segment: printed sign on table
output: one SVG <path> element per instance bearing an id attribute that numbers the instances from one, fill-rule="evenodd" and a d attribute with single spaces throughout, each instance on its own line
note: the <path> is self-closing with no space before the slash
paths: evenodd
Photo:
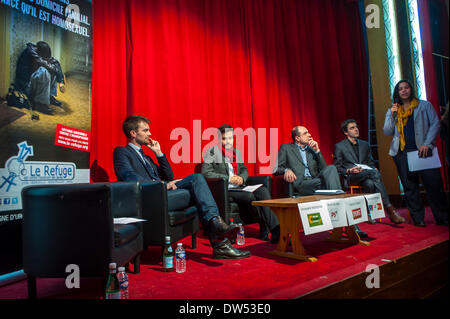
<path id="1" fill-rule="evenodd" d="M 346 213 L 345 204 L 343 199 L 330 199 L 328 200 L 322 200 L 322 201 L 327 208 L 330 216 L 330 219 L 334 228 L 340 227 L 344 227 L 348 225 Z"/>
<path id="2" fill-rule="evenodd" d="M 363 222 L 368 221 L 368 217 L 367 210 L 366 201 L 364 196 L 357 196 L 353 197 L 349 197 L 344 199 L 346 210 L 347 217 L 349 226 Z"/>
<path id="3" fill-rule="evenodd" d="M 321 232 L 333 229 L 333 226 L 331 222 L 327 207 L 323 202 L 319 201 L 314 201 L 316 202 L 300 203 L 298 205 L 299 211 L 305 235 Z"/>
<path id="4" fill-rule="evenodd" d="M 372 219 L 384 218 L 385 214 L 383 205 L 380 193 L 374 193 L 376 194 L 364 195 L 367 201 L 367 206 L 369 210 Z"/>

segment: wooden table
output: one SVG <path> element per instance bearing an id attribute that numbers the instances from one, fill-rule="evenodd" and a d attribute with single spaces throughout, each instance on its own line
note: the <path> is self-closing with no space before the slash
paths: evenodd
<path id="1" fill-rule="evenodd" d="M 328 199 L 342 198 L 354 196 L 360 196 L 363 194 L 340 194 L 338 195 L 318 195 L 304 196 L 297 198 L 286 198 L 258 201 L 253 201 L 251 205 L 258 206 L 269 206 L 277 216 L 280 224 L 280 239 L 277 248 L 269 254 L 285 257 L 314 262 L 318 259 L 308 255 L 301 242 L 299 232 L 303 227 L 298 208 L 298 203 L 303 203 Z M 361 240 L 359 236 L 356 232 L 353 226 L 342 227 L 334 228 L 331 235 L 327 240 L 335 242 L 368 245 L 369 243 Z M 289 234 L 291 237 L 292 251 L 288 251 L 289 241 Z M 343 237 L 344 232 L 347 236 Z"/>

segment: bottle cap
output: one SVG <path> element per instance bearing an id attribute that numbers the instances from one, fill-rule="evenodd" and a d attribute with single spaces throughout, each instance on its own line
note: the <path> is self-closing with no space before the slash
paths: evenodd
<path id="1" fill-rule="evenodd" d="M 170 236 L 165 236 L 165 240 L 166 242 L 170 242 Z"/>
<path id="2" fill-rule="evenodd" d="M 116 263 L 110 263 L 109 265 L 109 269 L 115 269 L 116 267 Z"/>
<path id="3" fill-rule="evenodd" d="M 182 243 L 177 243 L 177 246 L 180 246 L 178 247 L 182 246 Z"/>
<path id="4" fill-rule="evenodd" d="M 119 267 L 118 270 L 120 272 L 125 272 L 125 267 Z"/>

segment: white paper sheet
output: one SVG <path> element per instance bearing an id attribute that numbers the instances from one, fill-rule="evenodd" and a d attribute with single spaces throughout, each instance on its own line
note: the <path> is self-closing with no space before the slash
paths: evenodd
<path id="1" fill-rule="evenodd" d="M 344 199 L 345 202 L 348 225 L 352 225 L 368 221 L 367 207 L 365 197 L 363 196 L 357 196 L 353 197 L 349 197 Z"/>
<path id="2" fill-rule="evenodd" d="M 416 171 L 434 168 L 440 168 L 441 164 L 437 148 L 433 148 L 432 155 L 432 156 L 424 158 L 422 156 L 422 158 L 418 156 L 418 151 L 407 152 L 407 158 L 409 171 Z"/>
<path id="3" fill-rule="evenodd" d="M 113 221 L 114 224 L 126 224 L 135 223 L 139 222 L 146 221 L 145 219 L 134 218 L 126 217 L 122 217 L 120 218 L 114 218 Z"/>
<path id="4" fill-rule="evenodd" d="M 357 166 L 363 169 L 364 170 L 370 170 L 375 169 L 367 165 L 363 164 L 359 164 L 355 163 L 355 166 Z"/>
<path id="5" fill-rule="evenodd" d="M 300 216 L 302 223 L 305 236 L 306 235 L 325 231 L 333 229 L 333 226 L 331 222 L 327 207 L 325 205 L 322 201 L 313 201 L 315 202 L 302 203 L 298 203 L 298 207 Z"/>
<path id="6" fill-rule="evenodd" d="M 364 195 L 367 201 L 367 206 L 370 213 L 372 219 L 384 218 L 385 216 L 384 206 L 383 205 L 380 193 L 373 193 L 375 194 Z"/>
<path id="7" fill-rule="evenodd" d="M 264 185 L 262 184 L 258 184 L 254 185 L 250 185 L 243 188 L 229 188 L 230 191 L 240 191 L 253 192 L 260 187 Z"/>
<path id="8" fill-rule="evenodd" d="M 334 228 L 340 227 L 344 227 L 348 225 L 346 212 L 344 200 L 342 199 L 330 199 L 328 200 L 320 200 L 324 203 L 328 210 L 330 217 L 330 219 Z"/>

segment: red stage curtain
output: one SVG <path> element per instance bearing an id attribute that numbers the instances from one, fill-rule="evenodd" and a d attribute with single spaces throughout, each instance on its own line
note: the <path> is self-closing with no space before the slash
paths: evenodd
<path id="1" fill-rule="evenodd" d="M 257 152 L 269 156 L 270 138 L 278 145 L 290 141 L 290 131 L 294 125 L 305 125 L 319 143 L 326 160 L 330 163 L 334 144 L 343 138 L 339 128 L 340 122 L 349 117 L 356 119 L 360 125 L 362 138 L 367 138 L 367 102 L 367 68 L 357 1 L 263 0 L 179 0 L 125 1 L 97 0 L 93 3 L 93 35 L 94 39 L 91 174 L 93 181 L 116 180 L 112 164 L 112 151 L 116 145 L 123 145 L 127 142 L 121 130 L 121 124 L 126 115 L 139 114 L 150 118 L 153 137 L 161 143 L 164 152 L 168 155 L 177 179 L 193 173 L 195 165 L 201 161 L 201 150 L 214 139 L 206 133 L 202 138 L 202 132 L 209 127 L 215 128 L 225 123 L 241 128 L 249 134 L 252 127 L 256 133 L 256 141 L 246 140 L 245 161 L 251 161 Z M 256 163 L 248 165 L 251 175 L 265 173 L 261 169 L 270 165 L 265 157 L 260 155 Z M 186 139 L 188 154 L 179 150 L 182 133 L 191 135 Z"/>

